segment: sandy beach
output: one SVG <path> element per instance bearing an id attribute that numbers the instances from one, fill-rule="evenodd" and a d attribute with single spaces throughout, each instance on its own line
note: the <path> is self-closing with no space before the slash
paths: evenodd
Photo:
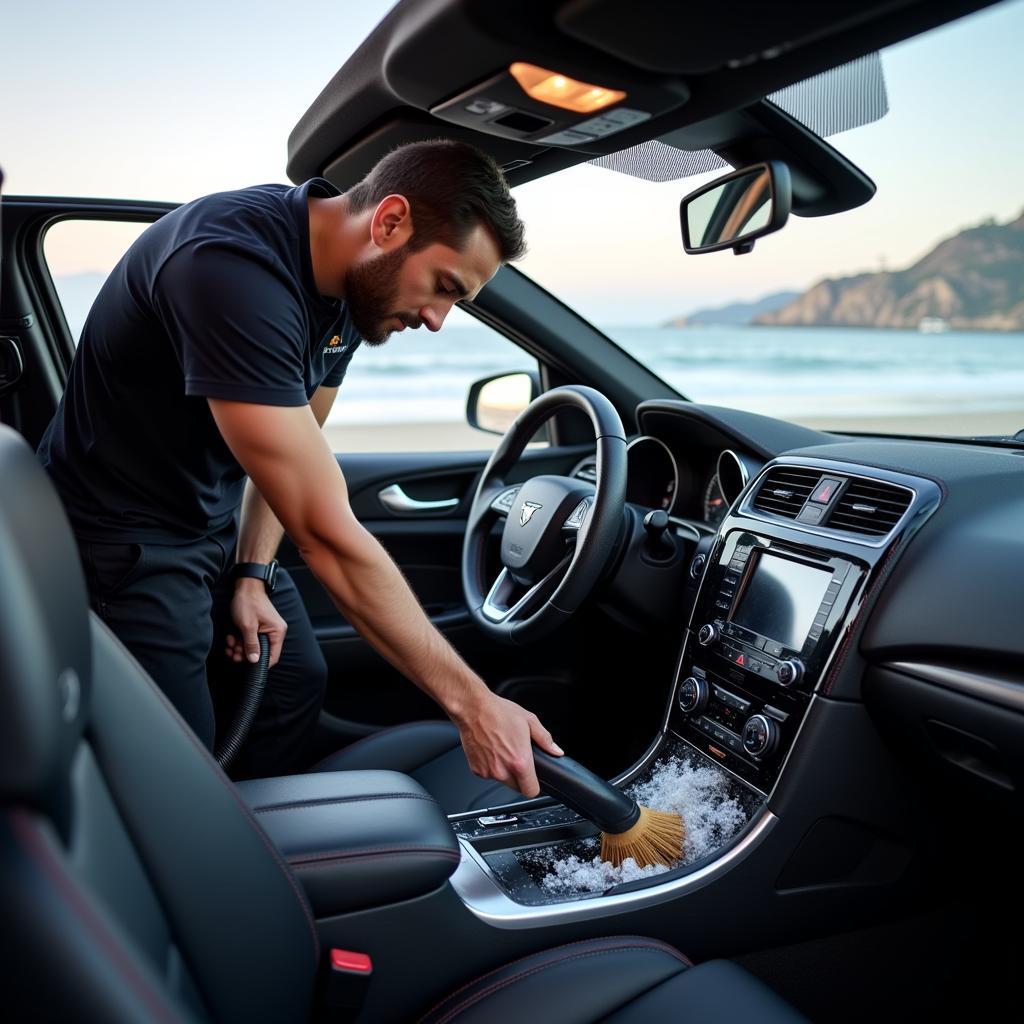
<path id="1" fill-rule="evenodd" d="M 493 449 L 499 439 L 497 435 L 487 434 L 460 423 L 421 422 L 390 424 L 328 424 L 325 433 L 333 450 L 338 452 L 463 451 L 488 451 Z M 1019 409 L 987 413 L 917 414 L 856 417 L 848 414 L 839 414 L 834 417 L 794 417 L 791 421 L 822 430 L 918 435 L 1011 435 L 1024 427 L 1024 405 Z"/>

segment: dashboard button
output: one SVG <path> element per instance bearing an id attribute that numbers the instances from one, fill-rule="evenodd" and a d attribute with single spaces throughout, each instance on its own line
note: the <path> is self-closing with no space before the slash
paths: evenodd
<path id="1" fill-rule="evenodd" d="M 812 493 L 810 497 L 810 501 L 822 504 L 828 504 L 832 499 L 840 487 L 842 482 L 839 479 L 826 477 L 820 481 L 818 485 Z"/>
<path id="2" fill-rule="evenodd" d="M 808 505 L 801 511 L 797 517 L 798 522 L 814 525 L 820 523 L 824 515 L 824 507 L 815 505 Z"/>
<path id="3" fill-rule="evenodd" d="M 780 657 L 782 654 L 784 649 L 782 644 L 776 641 L 769 641 L 771 640 L 765 642 L 764 649 L 765 653 L 773 657 Z"/>

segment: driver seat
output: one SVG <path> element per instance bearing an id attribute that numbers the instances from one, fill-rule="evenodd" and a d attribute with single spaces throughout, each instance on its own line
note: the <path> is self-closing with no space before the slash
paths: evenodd
<path id="1" fill-rule="evenodd" d="M 456 726 L 448 721 L 420 721 L 388 728 L 356 741 L 319 762 L 309 771 L 314 772 L 377 769 L 398 771 L 412 776 L 436 799 L 447 815 L 505 805 L 525 799 L 522 794 L 497 782 L 474 775 L 468 764 Z"/>
<path id="2" fill-rule="evenodd" d="M 314 997 L 317 975 L 326 973 L 319 932 L 360 936 L 358 923 L 339 933 L 336 919 L 318 923 L 293 872 L 216 763 L 148 676 L 100 620 L 90 613 L 74 540 L 58 497 L 28 445 L 11 428 L 0 429 L 0 720 L 0 941 L 4 950 L 4 1019 L 119 1024 L 130 1022 L 292 1024 L 325 1018 Z M 527 956 L 465 985 L 432 1010 L 426 1021 L 499 1024 L 527 1018 L 539 1024 L 623 1024 L 681 1015 L 697 1024 L 748 1018 L 771 1024 L 803 1020 L 752 976 L 724 960 L 693 968 L 672 946 L 647 938 L 591 939 Z"/>

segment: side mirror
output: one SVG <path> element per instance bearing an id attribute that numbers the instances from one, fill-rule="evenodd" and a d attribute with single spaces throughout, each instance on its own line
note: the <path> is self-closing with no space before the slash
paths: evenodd
<path id="1" fill-rule="evenodd" d="M 540 393 L 540 381 L 537 371 L 520 371 L 509 373 L 503 373 L 482 379 L 471 385 L 467 401 L 466 414 L 469 425 L 485 432 L 503 435 L 515 419 Z"/>
<path id="2" fill-rule="evenodd" d="M 735 171 L 720 178 L 685 197 L 680 203 L 680 216 L 684 248 L 688 254 L 706 253 L 730 248 L 737 254 L 750 253 L 755 239 L 779 230 L 786 222 L 791 209 L 792 197 L 791 177 L 788 166 L 780 161 L 771 160 Z"/>

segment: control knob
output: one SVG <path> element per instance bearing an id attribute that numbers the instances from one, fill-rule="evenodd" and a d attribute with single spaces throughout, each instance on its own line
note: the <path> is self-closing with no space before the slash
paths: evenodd
<path id="1" fill-rule="evenodd" d="M 707 682 L 694 676 L 689 676 L 680 685 L 678 696 L 678 703 L 681 710 L 687 714 L 697 713 L 703 710 L 709 700 L 709 690 Z"/>
<path id="2" fill-rule="evenodd" d="M 742 742 L 744 748 L 747 753 L 756 758 L 760 758 L 766 756 L 772 752 L 778 743 L 779 735 L 778 725 L 772 720 L 761 714 L 755 714 L 748 719 L 743 729 Z"/>
<path id="3" fill-rule="evenodd" d="M 698 633 L 698 641 L 703 646 L 709 646 L 719 639 L 720 635 L 718 627 L 713 624 L 705 624 L 700 629 Z"/>
<path id="4" fill-rule="evenodd" d="M 792 659 L 779 662 L 776 668 L 776 675 L 779 683 L 784 686 L 791 686 L 797 683 L 802 677 L 804 670 L 802 662 L 797 659 Z"/>

